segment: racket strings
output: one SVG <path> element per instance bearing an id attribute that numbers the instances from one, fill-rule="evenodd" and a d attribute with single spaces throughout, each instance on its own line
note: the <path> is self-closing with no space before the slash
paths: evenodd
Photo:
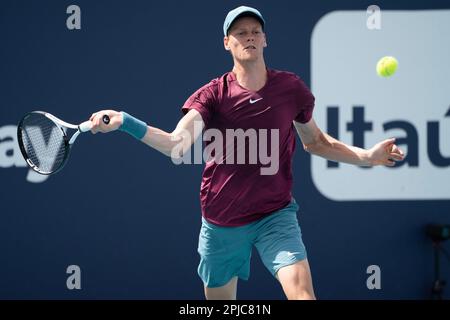
<path id="1" fill-rule="evenodd" d="M 56 171 L 63 163 L 66 155 L 66 147 L 63 134 L 60 128 L 49 119 L 41 114 L 33 114 L 24 121 L 22 128 L 23 145 L 30 161 L 37 167 L 38 171 L 49 173 Z"/>

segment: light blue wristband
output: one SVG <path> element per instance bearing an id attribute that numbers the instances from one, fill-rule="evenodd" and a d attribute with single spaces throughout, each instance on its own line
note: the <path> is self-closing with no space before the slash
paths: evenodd
<path id="1" fill-rule="evenodd" d="M 120 131 L 122 131 L 126 132 L 131 135 L 135 138 L 139 140 L 141 140 L 145 135 L 147 131 L 147 124 L 144 122 L 132 116 L 127 113 L 122 111 L 123 119 L 122 125 L 119 128 Z"/>

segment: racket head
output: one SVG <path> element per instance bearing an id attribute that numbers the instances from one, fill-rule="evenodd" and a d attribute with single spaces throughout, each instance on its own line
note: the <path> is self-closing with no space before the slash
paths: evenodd
<path id="1" fill-rule="evenodd" d="M 53 174 L 62 169 L 68 158 L 70 147 L 65 130 L 58 124 L 50 118 L 46 116 L 47 112 L 38 111 L 34 111 L 25 115 L 19 123 L 17 130 L 18 141 L 21 152 L 29 167 L 40 174 L 47 175 Z"/>

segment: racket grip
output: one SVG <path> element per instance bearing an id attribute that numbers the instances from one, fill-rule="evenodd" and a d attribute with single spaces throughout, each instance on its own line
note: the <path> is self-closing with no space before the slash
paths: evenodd
<path id="1" fill-rule="evenodd" d="M 79 131 L 81 132 L 85 132 L 90 131 L 93 125 L 91 121 L 86 121 L 82 123 L 79 126 Z"/>
<path id="2" fill-rule="evenodd" d="M 79 125 L 79 130 L 82 132 L 86 132 L 91 130 L 93 126 L 92 122 L 90 121 L 85 121 Z M 102 118 L 102 120 L 107 126 L 110 122 L 110 118 L 108 115 L 104 115 Z"/>

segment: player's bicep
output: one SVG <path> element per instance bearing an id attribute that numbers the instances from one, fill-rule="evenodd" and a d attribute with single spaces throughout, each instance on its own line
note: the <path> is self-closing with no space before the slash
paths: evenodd
<path id="1" fill-rule="evenodd" d="M 306 147 L 312 145 L 315 143 L 320 139 L 321 131 L 315 122 L 313 118 L 312 118 L 306 123 L 302 123 L 295 121 L 294 120 L 294 125 L 301 140 L 305 148 Z"/>
<path id="2" fill-rule="evenodd" d="M 172 136 L 177 139 L 183 139 L 184 145 L 189 147 L 195 142 L 202 132 L 205 125 L 201 115 L 197 110 L 191 108 L 183 117 L 178 123 L 175 129 L 172 133 Z"/>

